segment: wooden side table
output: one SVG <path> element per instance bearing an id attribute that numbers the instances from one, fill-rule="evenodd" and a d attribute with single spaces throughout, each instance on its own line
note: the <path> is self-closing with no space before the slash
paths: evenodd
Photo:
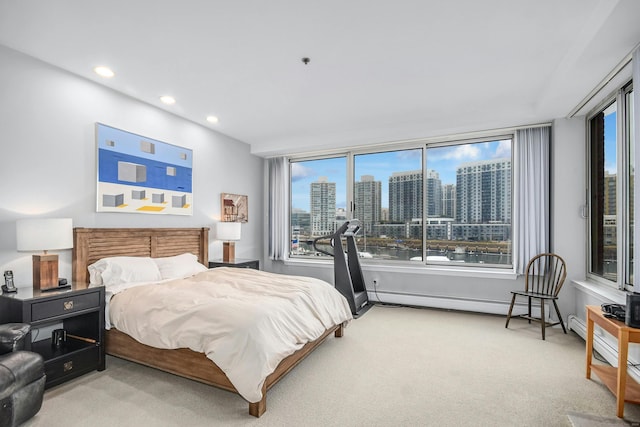
<path id="1" fill-rule="evenodd" d="M 617 398 L 617 416 L 622 418 L 624 411 L 624 402 L 640 403 L 640 385 L 631 378 L 627 378 L 627 367 L 628 347 L 629 343 L 640 343 L 640 329 L 632 328 L 628 326 L 623 322 L 608 318 L 604 316 L 600 306 L 586 306 L 587 322 L 586 353 L 586 378 L 590 380 L 592 370 Z M 618 339 L 618 366 L 592 365 L 594 323 Z"/>
<path id="2" fill-rule="evenodd" d="M 44 292 L 29 288 L 19 288 L 17 293 L 0 295 L 0 323 L 12 322 L 29 323 L 32 328 L 25 344 L 25 350 L 37 352 L 44 357 L 46 378 L 45 389 L 54 386 L 94 370 L 101 371 L 105 369 L 104 325 L 105 288 L 101 287 L 88 288 L 86 284 L 72 283 L 70 289 Z M 42 334 L 54 328 L 64 328 L 67 332 L 67 340 L 60 348 L 52 346 L 52 339 Z M 36 336 L 38 340 L 32 341 L 32 336 Z"/>

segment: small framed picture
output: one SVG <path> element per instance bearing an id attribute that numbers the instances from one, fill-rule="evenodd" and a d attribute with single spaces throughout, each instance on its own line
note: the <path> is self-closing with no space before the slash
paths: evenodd
<path id="1" fill-rule="evenodd" d="M 221 220 L 224 222 L 240 222 L 244 223 L 248 222 L 248 196 L 228 193 L 221 193 L 221 207 L 222 211 Z"/>

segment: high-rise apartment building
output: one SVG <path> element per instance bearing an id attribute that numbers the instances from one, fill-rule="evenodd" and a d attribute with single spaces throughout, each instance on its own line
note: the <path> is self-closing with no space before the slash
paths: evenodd
<path id="1" fill-rule="evenodd" d="M 355 207 L 354 212 L 355 218 L 360 220 L 366 232 L 371 235 L 373 225 L 381 222 L 381 181 L 375 181 L 373 175 L 362 175 L 360 181 L 355 182 L 354 189 L 354 197 Z"/>
<path id="2" fill-rule="evenodd" d="M 336 215 L 336 184 L 333 182 L 328 182 L 326 177 L 319 177 L 318 181 L 311 183 L 310 190 L 310 212 L 311 232 L 312 236 L 320 236 L 330 234 L 334 232 Z"/>
<path id="3" fill-rule="evenodd" d="M 493 159 L 461 164 L 456 173 L 456 222 L 465 224 L 511 223 L 511 199 L 512 195 L 511 176 L 511 159 Z"/>
<path id="4" fill-rule="evenodd" d="M 427 198 L 426 208 L 427 210 L 427 217 L 440 217 L 442 213 L 442 183 L 440 179 L 438 171 L 428 169 L 426 182 Z"/>
<path id="5" fill-rule="evenodd" d="M 616 201 L 617 193 L 616 188 L 617 182 L 617 178 L 616 174 L 605 173 L 604 184 L 604 215 L 616 215 Z"/>
<path id="6" fill-rule="evenodd" d="M 603 206 L 604 210 L 603 215 L 603 241 L 605 245 L 610 245 L 615 246 L 617 243 L 617 205 L 616 201 L 617 195 L 617 175 L 606 172 L 604 178 L 603 199 Z"/>
<path id="7" fill-rule="evenodd" d="M 456 210 L 456 189 L 455 184 L 444 184 L 442 188 L 442 216 L 446 218 L 455 218 Z"/>
<path id="8" fill-rule="evenodd" d="M 389 218 L 391 222 L 410 222 L 414 218 L 422 218 L 422 204 L 423 182 L 421 169 L 415 171 L 393 172 L 389 179 Z"/>
<path id="9" fill-rule="evenodd" d="M 389 178 L 389 218 L 391 222 L 408 222 L 418 218 L 422 218 L 423 190 L 423 175 L 421 170 L 416 171 L 394 172 Z M 427 216 L 435 217 L 441 216 L 442 208 L 442 184 L 437 171 L 433 170 L 427 170 L 426 188 L 427 192 Z"/>

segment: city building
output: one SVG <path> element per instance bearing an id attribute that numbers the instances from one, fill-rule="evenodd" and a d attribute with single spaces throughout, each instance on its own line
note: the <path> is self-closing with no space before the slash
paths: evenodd
<path id="1" fill-rule="evenodd" d="M 418 218 L 422 217 L 422 196 L 423 192 L 422 175 L 422 171 L 416 170 L 417 171 L 394 172 L 389 178 L 389 221 L 401 223 L 411 221 L 412 218 Z"/>
<path id="2" fill-rule="evenodd" d="M 441 216 L 442 210 L 442 183 L 438 172 L 434 170 L 427 170 L 426 189 L 426 212 L 428 217 L 437 217 Z"/>
<path id="3" fill-rule="evenodd" d="M 444 184 L 442 188 L 442 216 L 449 218 L 455 218 L 456 210 L 456 189 L 455 184 Z"/>
<path id="4" fill-rule="evenodd" d="M 616 193 L 617 179 L 616 174 L 605 173 L 604 182 L 604 215 L 616 215 L 616 203 L 617 191 Z"/>
<path id="5" fill-rule="evenodd" d="M 389 222 L 389 217 L 390 219 L 389 212 L 389 208 L 381 208 L 381 222 Z"/>
<path id="6" fill-rule="evenodd" d="M 405 222 L 410 221 L 414 218 L 422 218 L 423 194 L 423 175 L 421 170 L 414 171 L 394 172 L 389 178 L 389 220 L 392 222 Z M 427 170 L 427 177 L 426 181 L 427 193 L 427 216 L 441 216 L 442 208 L 442 184 L 438 172 L 434 170 Z"/>
<path id="7" fill-rule="evenodd" d="M 456 171 L 456 213 L 455 218 L 457 222 L 469 224 L 498 223 L 511 223 L 511 200 L 512 194 L 511 185 L 511 159 L 499 159 L 495 160 L 487 160 L 462 164 Z"/>
<path id="8" fill-rule="evenodd" d="M 381 181 L 376 181 L 372 175 L 362 175 L 360 181 L 355 182 L 354 191 L 354 203 L 355 201 L 354 217 L 360 220 L 366 233 L 371 234 L 373 225 L 381 222 Z"/>
<path id="9" fill-rule="evenodd" d="M 310 213 L 307 211 L 301 209 L 297 209 L 293 208 L 291 214 L 291 227 L 299 233 L 306 234 L 310 234 L 311 230 Z"/>
<path id="10" fill-rule="evenodd" d="M 334 231 L 336 216 L 336 184 L 333 182 L 328 182 L 326 177 L 319 177 L 318 181 L 311 183 L 310 190 L 310 212 L 311 236 L 320 236 L 329 234 Z"/>

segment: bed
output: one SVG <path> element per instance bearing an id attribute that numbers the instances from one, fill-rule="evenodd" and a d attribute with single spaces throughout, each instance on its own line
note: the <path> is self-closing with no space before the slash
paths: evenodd
<path id="1" fill-rule="evenodd" d="M 89 266 L 104 258 L 120 256 L 161 258 L 175 256 L 187 253 L 193 254 L 202 265 L 208 265 L 208 228 L 74 228 L 73 266 L 73 281 L 81 283 L 89 283 Z M 195 351 L 188 348 L 164 349 L 144 344 L 112 326 L 105 334 L 106 353 L 217 387 L 242 395 L 222 369 L 202 352 Z M 259 398 L 246 399 L 249 403 L 249 414 L 259 418 L 266 410 L 266 392 L 329 336 L 342 337 L 347 319 L 324 327 L 316 339 L 308 342 L 280 361 L 276 368 L 267 376 L 261 387 Z M 211 270 L 200 274 L 210 275 L 215 272 Z M 224 270 L 218 270 L 215 274 L 221 274 Z"/>

